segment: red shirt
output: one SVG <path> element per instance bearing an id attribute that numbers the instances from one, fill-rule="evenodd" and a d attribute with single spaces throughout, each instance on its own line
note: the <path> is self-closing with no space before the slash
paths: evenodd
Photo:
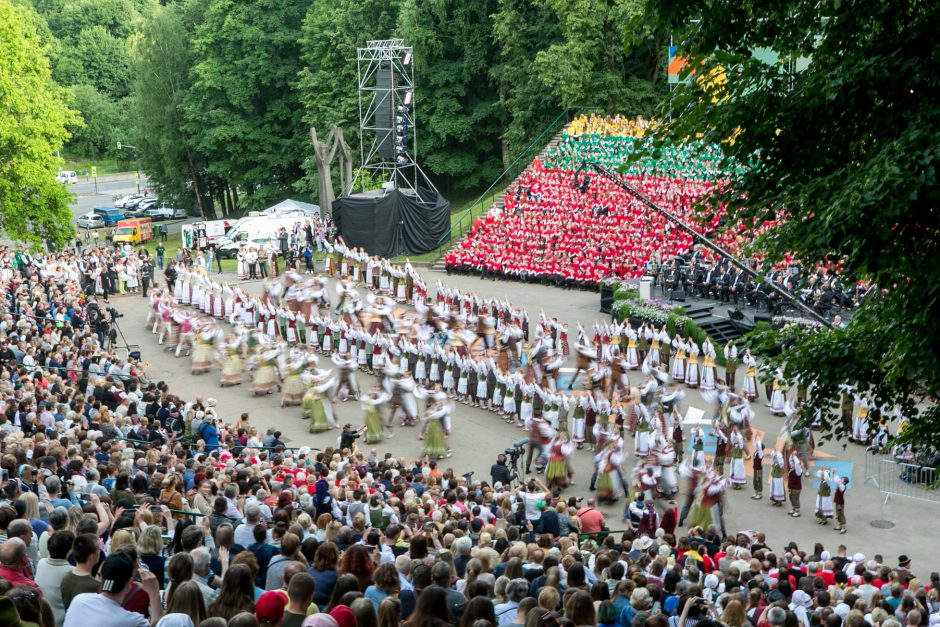
<path id="1" fill-rule="evenodd" d="M 4 565 L 0 565 L 0 578 L 4 579 L 12 583 L 14 587 L 21 586 L 26 586 L 41 590 L 36 582 L 17 571 L 11 569 Z"/>
<path id="2" fill-rule="evenodd" d="M 581 531 L 584 533 L 595 533 L 601 531 L 604 525 L 604 516 L 594 508 L 587 507 L 581 509 L 576 513 L 581 522 Z"/>

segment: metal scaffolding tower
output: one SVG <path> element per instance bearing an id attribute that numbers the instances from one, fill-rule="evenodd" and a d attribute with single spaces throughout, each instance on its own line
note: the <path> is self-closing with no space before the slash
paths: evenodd
<path id="1" fill-rule="evenodd" d="M 404 44 L 404 39 L 368 40 L 366 47 L 357 49 L 357 62 L 361 167 L 354 187 L 366 191 L 369 180 L 381 180 L 383 190 L 398 189 L 404 192 L 412 191 L 419 198 L 418 187 L 436 191 L 436 189 L 417 163 L 417 131 L 415 109 L 414 71 L 413 48 Z"/>

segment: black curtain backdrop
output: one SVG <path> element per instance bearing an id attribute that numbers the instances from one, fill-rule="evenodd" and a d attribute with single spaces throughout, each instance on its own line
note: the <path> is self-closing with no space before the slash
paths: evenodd
<path id="1" fill-rule="evenodd" d="M 384 195 L 356 194 L 339 198 L 333 202 L 333 214 L 338 231 L 348 246 L 365 249 L 369 254 L 388 257 L 423 254 L 435 249 L 450 230 L 450 203 L 437 192 L 421 188 L 419 192 L 420 199 L 411 194 L 403 193 L 396 189 Z"/>

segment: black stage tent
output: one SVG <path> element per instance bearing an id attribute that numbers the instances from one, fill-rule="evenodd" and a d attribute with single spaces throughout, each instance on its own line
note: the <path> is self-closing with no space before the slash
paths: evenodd
<path id="1" fill-rule="evenodd" d="M 332 209 L 338 232 L 349 247 L 364 248 L 369 254 L 385 257 L 424 254 L 436 248 L 446 236 L 450 227 L 450 203 L 434 190 L 419 189 L 420 198 L 411 191 L 379 189 L 340 197 L 333 202 Z"/>

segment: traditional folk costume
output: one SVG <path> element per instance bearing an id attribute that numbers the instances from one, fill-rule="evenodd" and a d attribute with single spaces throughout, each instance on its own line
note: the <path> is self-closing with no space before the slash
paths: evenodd
<path id="1" fill-rule="evenodd" d="M 826 525 L 829 519 L 833 518 L 834 512 L 832 493 L 836 485 L 833 475 L 829 470 L 824 468 L 816 472 L 816 475 L 819 480 L 815 508 L 815 514 L 819 524 Z"/>
<path id="2" fill-rule="evenodd" d="M 753 463 L 753 483 L 754 493 L 751 498 L 757 500 L 762 499 L 763 485 L 763 468 L 764 446 L 763 441 L 755 434 L 752 440 L 752 445 L 753 451 L 752 455 Z"/>
<path id="3" fill-rule="evenodd" d="M 242 340 L 239 336 L 223 344 L 222 349 L 220 383 L 222 387 L 241 384 L 244 368 L 241 354 Z"/>
<path id="4" fill-rule="evenodd" d="M 773 385 L 773 389 L 770 400 L 770 407 L 771 413 L 778 416 L 783 415 L 786 403 L 786 392 L 782 378 L 782 374 L 779 370 L 774 374 Z"/>
<path id="5" fill-rule="evenodd" d="M 730 435 L 729 440 L 731 448 L 730 482 L 733 489 L 740 490 L 747 482 L 745 467 L 745 444 L 743 436 L 737 428 L 733 428 Z"/>
<path id="6" fill-rule="evenodd" d="M 839 476 L 833 472 L 833 478 L 835 486 L 833 493 L 833 501 L 837 523 L 835 529 L 842 534 L 846 533 L 846 522 L 844 510 L 845 503 L 844 498 L 848 483 L 848 479 L 844 477 Z"/>
<path id="7" fill-rule="evenodd" d="M 869 419 L 870 407 L 867 399 L 859 396 L 855 396 L 854 413 L 852 424 L 852 440 L 857 443 L 862 444 L 867 444 L 869 437 Z"/>
<path id="8" fill-rule="evenodd" d="M 370 394 L 360 399 L 361 406 L 365 413 L 364 418 L 366 429 L 365 442 L 369 444 L 381 442 L 385 435 L 383 421 L 380 412 L 380 406 L 390 399 L 390 395 L 384 392 Z"/>
<path id="9" fill-rule="evenodd" d="M 698 361 L 699 351 L 699 347 L 695 342 L 690 340 L 688 344 L 689 352 L 685 378 L 685 382 L 688 387 L 693 389 L 699 387 L 699 365 Z"/>
<path id="10" fill-rule="evenodd" d="M 791 452 L 788 458 L 789 472 L 788 470 L 787 488 L 789 492 L 789 497 L 792 509 L 788 514 L 794 517 L 800 517 L 800 496 L 802 489 L 802 477 L 804 473 L 803 465 L 799 457 L 795 452 Z"/>
<path id="11" fill-rule="evenodd" d="M 735 344 L 729 341 L 725 346 L 723 350 L 725 361 L 725 382 L 729 389 L 734 390 L 738 360 L 738 352 Z"/>
<path id="12" fill-rule="evenodd" d="M 658 485 L 657 490 L 660 495 L 670 497 L 676 494 L 678 490 L 678 482 L 676 472 L 676 451 L 672 443 L 661 435 L 657 438 L 658 444 L 653 450 L 658 466 L 657 472 L 658 476 Z"/>
<path id="13" fill-rule="evenodd" d="M 598 501 L 615 501 L 624 495 L 622 477 L 620 469 L 624 456 L 621 438 L 613 438 L 602 451 L 595 456 L 595 461 L 598 471 L 598 479 L 596 484 Z"/>
<path id="14" fill-rule="evenodd" d="M 193 351 L 191 373 L 195 375 L 204 373 L 210 371 L 214 360 L 214 345 L 219 333 L 216 329 L 206 329 L 199 333 Z"/>
<path id="15" fill-rule="evenodd" d="M 561 433 L 556 435 L 549 445 L 548 462 L 545 473 L 547 484 L 549 488 L 553 488 L 562 489 L 568 486 L 571 474 L 569 468 L 568 461 L 568 457 L 573 453 L 574 447 L 565 433 Z"/>
<path id="16" fill-rule="evenodd" d="M 715 354 L 713 348 L 707 348 L 704 354 L 702 368 L 700 389 L 707 391 L 714 390 L 716 386 L 716 375 Z M 733 390 L 733 386 L 729 385 L 729 388 Z M 710 347 L 709 343 L 707 346 Z"/>
<path id="17" fill-rule="evenodd" d="M 329 397 L 330 390 L 336 386 L 336 380 L 329 378 L 323 381 L 317 381 L 314 377 L 309 377 L 312 383 L 305 393 L 302 400 L 303 415 L 309 422 L 309 432 L 314 433 L 323 431 L 332 428 L 338 428 L 333 411 L 332 403 Z"/>
<path id="18" fill-rule="evenodd" d="M 749 351 L 746 351 L 743 357 L 743 363 L 745 367 L 745 375 L 743 391 L 746 398 L 751 401 L 756 401 L 759 397 L 757 374 L 757 363 L 755 358 L 751 355 Z"/>
<path id="19" fill-rule="evenodd" d="M 441 459 L 450 455 L 450 450 L 447 446 L 445 428 L 451 409 L 447 403 L 438 403 L 435 407 L 426 413 L 424 420 L 424 443 L 423 450 L 425 455 L 432 459 Z"/>
<path id="20" fill-rule="evenodd" d="M 672 362 L 671 375 L 674 380 L 678 382 L 684 382 L 686 373 L 686 344 L 682 342 L 678 337 L 673 340 L 673 346 L 676 352 Z"/>
<path id="21" fill-rule="evenodd" d="M 251 391 L 254 396 L 269 394 L 278 386 L 278 376 L 276 366 L 280 350 L 276 348 L 263 352 L 255 358 L 256 365 L 252 381 Z"/>
<path id="22" fill-rule="evenodd" d="M 714 524 L 719 528 L 722 536 L 726 536 L 722 512 L 724 494 L 726 489 L 726 479 L 716 472 L 710 471 L 706 477 L 705 481 L 700 487 L 696 505 L 693 509 L 690 521 L 690 526 L 700 526 L 704 528 Z"/>
<path id="23" fill-rule="evenodd" d="M 281 407 L 300 405 L 306 390 L 306 386 L 302 378 L 302 375 L 307 366 L 307 356 L 303 354 L 295 356 L 284 364 L 282 369 L 285 373 L 281 388 L 282 398 L 281 403 Z"/>
<path id="24" fill-rule="evenodd" d="M 784 460 L 782 454 L 776 450 L 772 450 L 771 455 L 771 481 L 770 500 L 773 505 L 779 507 L 785 502 L 786 498 L 784 475 Z"/>

